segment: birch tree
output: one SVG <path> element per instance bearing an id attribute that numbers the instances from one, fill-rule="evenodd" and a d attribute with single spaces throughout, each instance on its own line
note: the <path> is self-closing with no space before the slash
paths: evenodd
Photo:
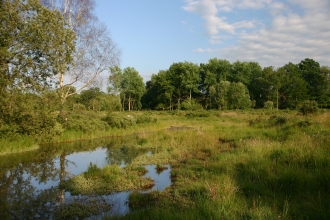
<path id="1" fill-rule="evenodd" d="M 116 43 L 111 38 L 107 30 L 106 26 L 99 22 L 97 18 L 93 13 L 95 6 L 95 0 L 41 0 L 41 3 L 53 10 L 57 9 L 62 15 L 68 26 L 76 35 L 76 50 L 73 57 L 73 62 L 69 69 L 64 70 L 57 73 L 57 80 L 59 89 L 59 93 L 62 106 L 68 97 L 77 93 L 88 87 L 100 86 L 103 74 L 108 72 L 111 67 L 119 65 L 121 53 L 121 51 Z M 71 85 L 76 87 L 76 91 L 73 92 L 69 89 Z"/>

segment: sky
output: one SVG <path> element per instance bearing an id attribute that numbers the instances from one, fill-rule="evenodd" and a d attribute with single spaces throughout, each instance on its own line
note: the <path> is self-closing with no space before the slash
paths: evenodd
<path id="1" fill-rule="evenodd" d="M 280 67 L 290 62 L 297 63 L 306 58 L 314 59 L 322 65 L 330 66 L 330 0 L 96 0 L 96 7 L 95 12 L 100 21 L 106 25 L 113 41 L 117 43 L 122 52 L 120 68 L 134 67 L 146 81 L 150 80 L 152 74 L 156 74 L 161 70 L 167 70 L 173 63 L 188 61 L 198 64 L 207 62 L 211 58 L 225 59 L 231 62 L 240 61 L 256 61 L 263 67 L 269 66 Z"/>

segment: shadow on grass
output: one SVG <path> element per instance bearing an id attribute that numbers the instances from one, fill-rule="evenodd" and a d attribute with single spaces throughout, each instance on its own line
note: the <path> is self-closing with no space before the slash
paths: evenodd
<path id="1" fill-rule="evenodd" d="M 310 156 L 300 157 L 290 157 L 284 153 L 274 152 L 269 157 L 260 160 L 252 159 L 244 163 L 239 163 L 235 164 L 235 171 L 234 178 L 241 194 L 241 198 L 246 200 L 247 210 L 244 216 L 248 219 L 254 219 L 262 217 L 269 217 L 269 213 L 278 214 L 278 218 L 289 219 L 330 219 L 330 166 L 329 159 L 325 157 L 318 158 Z M 273 154 L 277 155 L 275 160 Z"/>

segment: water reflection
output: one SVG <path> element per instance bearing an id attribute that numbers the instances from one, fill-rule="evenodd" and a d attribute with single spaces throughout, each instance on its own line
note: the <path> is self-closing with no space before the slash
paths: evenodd
<path id="1" fill-rule="evenodd" d="M 144 149 L 142 150 L 135 147 L 136 137 L 129 140 L 120 139 L 102 140 L 94 142 L 73 143 L 55 146 L 45 146 L 36 151 L 19 154 L 3 156 L 0 157 L 0 219 L 29 219 L 33 218 L 46 219 L 51 219 L 53 208 L 61 204 L 68 203 L 80 198 L 72 196 L 67 192 L 58 188 L 59 184 L 65 179 L 80 174 L 86 170 L 91 162 L 99 167 L 102 167 L 109 164 L 117 164 L 123 166 L 129 163 L 138 155 L 150 152 Z M 102 197 L 113 205 L 111 214 L 125 214 L 130 210 L 125 204 L 130 192 L 121 192 Z M 158 175 L 153 164 L 146 167 L 148 171 L 146 175 L 152 177 L 155 181 L 155 185 L 151 190 L 162 190 L 171 184 L 170 179 L 170 168 Z"/>

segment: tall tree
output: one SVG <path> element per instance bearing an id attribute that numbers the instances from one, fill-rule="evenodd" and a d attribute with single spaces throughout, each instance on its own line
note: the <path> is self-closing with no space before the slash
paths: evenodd
<path id="1" fill-rule="evenodd" d="M 251 77 L 251 67 L 248 62 L 245 62 L 237 61 L 231 64 L 231 72 L 229 77 L 229 81 L 234 82 L 240 82 L 247 86 L 249 85 Z"/>
<path id="2" fill-rule="evenodd" d="M 118 97 L 118 101 L 121 107 L 121 97 L 120 99 L 121 93 L 121 88 L 122 90 L 121 83 L 123 75 L 122 70 L 117 66 L 112 66 L 114 67 L 110 67 L 110 75 L 108 79 L 108 89 L 107 87 L 108 93 L 114 94 L 113 95 Z"/>
<path id="3" fill-rule="evenodd" d="M 68 28 L 63 18 L 59 12 L 49 10 L 41 5 L 38 0 L 31 0 L 27 1 L 23 0 L 2 0 L 0 3 L 0 88 L 0 118 L 10 123 L 11 118 L 16 114 L 20 114 L 19 105 L 22 104 L 18 99 L 24 93 L 29 91 L 38 92 L 52 85 L 51 78 L 57 73 L 69 68 L 72 61 L 72 54 L 75 50 L 74 42 L 75 36 L 74 32 Z"/>
<path id="4" fill-rule="evenodd" d="M 177 102 L 177 107 L 180 108 L 180 105 L 183 99 L 187 98 L 191 100 L 192 96 L 192 93 L 195 92 L 195 93 L 199 92 L 198 87 L 198 83 L 200 82 L 199 71 L 199 66 L 190 62 L 184 61 L 186 62 L 173 63 L 170 67 L 168 71 L 169 76 L 170 80 L 171 88 L 174 88 L 173 95 L 176 98 Z"/>
<path id="5" fill-rule="evenodd" d="M 250 107 L 250 100 L 247 87 L 242 83 L 238 83 L 232 82 L 234 83 L 231 83 L 228 89 L 228 105 L 230 109 L 245 109 Z"/>
<path id="6" fill-rule="evenodd" d="M 305 100 L 307 99 L 307 85 L 306 81 L 302 78 L 301 71 L 298 66 L 297 64 L 294 64 L 290 62 L 289 63 L 284 65 L 277 70 L 283 72 L 282 76 L 283 76 L 282 86 L 280 90 L 281 96 L 281 102 L 280 107 L 283 108 L 291 108 L 293 109 L 298 107 L 299 103 L 301 103 Z"/>
<path id="7" fill-rule="evenodd" d="M 301 61 L 298 65 L 301 71 L 302 77 L 306 82 L 307 84 L 307 88 L 309 96 L 309 99 L 312 100 L 317 101 L 320 106 L 324 106 L 327 104 L 323 102 L 328 99 L 326 98 L 327 94 L 327 77 L 323 74 L 321 72 L 320 64 L 312 59 L 306 58 L 307 59 Z"/>
<path id="8" fill-rule="evenodd" d="M 136 107 L 137 110 L 139 108 L 141 104 L 140 102 L 142 97 L 146 90 L 143 80 L 143 79 L 139 74 L 137 70 L 136 70 L 132 67 L 126 67 L 123 71 L 123 73 L 121 79 L 121 91 L 124 97 L 124 100 L 127 100 L 128 109 L 129 111 L 134 108 L 134 105 L 138 105 Z"/>
<path id="9" fill-rule="evenodd" d="M 212 97 L 215 93 L 215 89 L 220 82 L 221 81 L 226 81 L 230 74 L 231 69 L 231 65 L 229 61 L 215 58 L 209 60 L 207 64 L 200 64 L 200 74 L 201 80 L 200 91 L 202 92 L 203 96 L 203 100 L 205 100 L 204 104 L 207 109 L 210 104 L 210 108 L 212 108 L 212 100 L 211 95 Z"/>
<path id="10" fill-rule="evenodd" d="M 257 79 L 262 76 L 262 68 L 258 62 L 250 62 L 247 64 L 249 64 L 251 71 L 251 73 L 249 83 L 247 86 L 248 87 L 250 96 L 252 101 L 253 101 L 254 105 L 253 107 L 257 107 L 259 103 L 259 99 L 260 95 L 258 91 Z"/>
<path id="11" fill-rule="evenodd" d="M 94 13 L 95 0 L 40 0 L 44 5 L 54 10 L 56 9 L 60 11 L 68 26 L 77 36 L 76 43 L 76 50 L 74 54 L 73 62 L 70 67 L 70 69 L 66 69 L 57 73 L 57 80 L 60 91 L 61 103 L 63 104 L 68 96 L 78 93 L 87 87 L 99 86 L 100 81 L 98 81 L 103 73 L 107 73 L 110 67 L 119 65 L 119 63 L 121 52 L 116 43 L 113 42 L 105 26 L 98 22 L 97 18 Z M 70 90 L 66 89 L 68 85 L 75 85 L 76 89 L 75 93 Z"/>

